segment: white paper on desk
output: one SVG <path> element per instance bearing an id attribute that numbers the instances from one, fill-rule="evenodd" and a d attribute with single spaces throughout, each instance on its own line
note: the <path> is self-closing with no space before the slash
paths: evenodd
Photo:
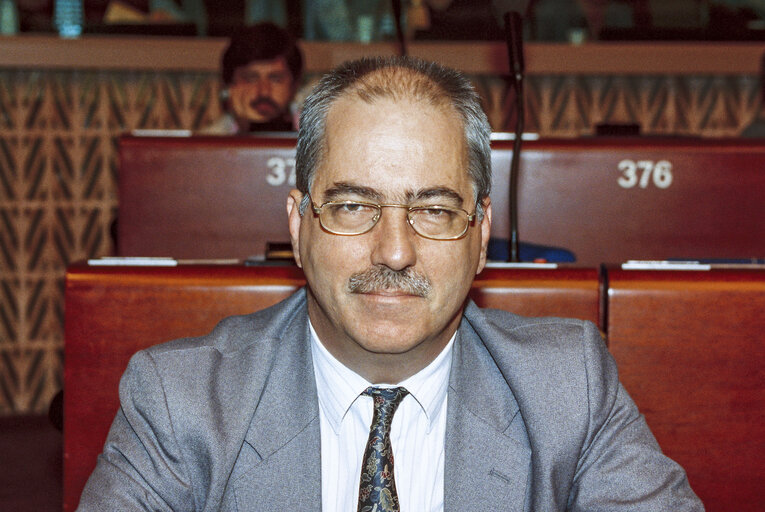
<path id="1" fill-rule="evenodd" d="M 178 261 L 172 258 L 164 257 L 104 257 L 96 259 L 90 259 L 87 261 L 88 265 L 95 266 L 146 266 L 169 267 L 173 267 L 178 265 Z"/>

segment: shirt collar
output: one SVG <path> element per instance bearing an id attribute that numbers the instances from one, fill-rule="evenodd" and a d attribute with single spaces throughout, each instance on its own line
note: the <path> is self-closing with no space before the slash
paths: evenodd
<path id="1" fill-rule="evenodd" d="M 309 320 L 314 371 L 316 377 L 318 400 L 335 434 L 339 434 L 341 422 L 354 402 L 371 383 L 347 367 L 334 357 L 323 345 Z M 395 386 L 405 387 L 418 404 L 428 419 L 428 433 L 432 429 L 446 399 L 451 365 L 451 358 L 456 332 L 441 352 L 428 366 Z M 394 387 L 383 384 L 379 387 Z"/>

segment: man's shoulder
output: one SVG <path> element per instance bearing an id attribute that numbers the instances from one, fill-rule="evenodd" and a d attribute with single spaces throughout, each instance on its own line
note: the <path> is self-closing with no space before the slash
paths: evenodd
<path id="1" fill-rule="evenodd" d="M 463 335 L 462 357 L 473 368 L 482 368 L 485 375 L 491 376 L 497 384 L 496 389 L 506 388 L 517 403 L 529 435 L 553 452 L 557 446 L 576 445 L 590 424 L 598 423 L 603 415 L 607 415 L 617 397 L 618 379 L 615 365 L 607 350 L 601 334 L 594 323 L 576 319 L 551 317 L 524 317 L 507 312 L 480 308 L 473 305 L 466 308 L 465 317 L 469 325 Z"/>
<path id="2" fill-rule="evenodd" d="M 615 366 L 608 352 L 601 332 L 593 322 L 570 318 L 548 317 L 525 317 L 504 311 L 480 308 L 471 303 L 466 309 L 465 317 L 480 346 L 490 354 L 492 361 L 504 375 L 519 379 L 543 383 L 552 379 L 574 385 L 586 385 L 588 380 L 602 381 L 616 378 Z"/>
<path id="3" fill-rule="evenodd" d="M 305 294 L 301 291 L 272 307 L 247 315 L 229 317 L 223 320 L 208 334 L 198 337 L 178 339 L 144 349 L 133 356 L 120 382 L 121 404 L 150 401 L 161 389 L 165 399 L 160 406 L 168 408 L 168 414 L 184 432 L 197 432 L 208 425 L 192 412 L 203 410 L 207 404 L 215 403 L 236 417 L 239 411 L 250 410 L 254 406 L 253 397 L 258 397 L 275 371 L 281 379 L 287 373 L 305 371 L 305 353 L 309 352 L 307 316 L 305 305 Z"/>
<path id="4" fill-rule="evenodd" d="M 551 346 L 562 342 L 569 345 L 575 340 L 584 339 L 588 340 L 592 338 L 591 334 L 599 332 L 597 328 L 592 322 L 575 318 L 555 317 L 532 317 L 518 315 L 507 311 L 487 308 L 481 308 L 471 302 L 465 310 L 465 316 L 469 323 L 482 339 L 488 338 L 492 339 L 497 338 L 513 344 Z"/>
<path id="5" fill-rule="evenodd" d="M 200 129 L 197 133 L 201 135 L 234 135 L 238 133 L 238 128 L 235 118 L 226 112 L 217 119 L 208 125 Z"/>

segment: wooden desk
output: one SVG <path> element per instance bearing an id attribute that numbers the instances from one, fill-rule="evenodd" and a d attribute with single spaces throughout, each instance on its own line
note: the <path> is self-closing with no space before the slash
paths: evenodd
<path id="1" fill-rule="evenodd" d="M 286 209 L 287 194 L 294 186 L 294 138 L 204 137 L 183 138 L 167 137 L 127 137 L 120 138 L 119 199 L 117 253 L 126 256 L 168 256 L 187 259 L 204 258 L 244 258 L 264 255 L 267 242 L 289 242 Z"/>
<path id="2" fill-rule="evenodd" d="M 765 501 L 765 366 L 765 270 L 661 271 L 629 271 L 609 269 L 607 329 L 610 350 L 618 363 L 621 380 L 640 408 L 665 452 L 684 466 L 692 486 L 710 511 L 760 511 Z"/>
<path id="3" fill-rule="evenodd" d="M 499 309 L 527 316 L 553 316 L 577 318 L 590 321 L 601 326 L 600 307 L 601 293 L 598 272 L 594 269 L 562 267 L 557 269 L 516 269 L 497 267 L 486 267 L 474 282 L 469 296 L 481 307 Z"/>
<path id="4" fill-rule="evenodd" d="M 522 241 L 567 248 L 576 254 L 578 265 L 596 266 L 602 263 L 619 263 L 632 259 L 643 260 L 765 257 L 765 143 L 761 141 L 641 138 L 586 139 L 530 142 L 524 145 L 519 182 L 519 233 Z M 512 147 L 504 143 L 493 145 L 494 220 L 493 236 L 502 236 L 509 231 L 506 195 L 498 195 L 507 179 Z"/>
<path id="5" fill-rule="evenodd" d="M 529 141 L 524 144 L 520 178 L 519 225 L 521 241 L 566 248 L 576 253 L 578 266 L 590 267 L 632 259 L 705 258 L 765 258 L 765 142 L 754 140 L 640 139 L 590 139 Z M 171 256 L 179 258 L 243 258 L 264 253 L 266 242 L 289 241 L 285 210 L 287 194 L 294 184 L 294 138 L 207 137 L 175 138 L 123 137 L 120 141 L 120 199 L 118 221 L 118 254 L 129 256 Z M 509 238 L 508 181 L 512 144 L 508 141 L 493 142 L 493 238 Z"/>
<path id="6" fill-rule="evenodd" d="M 219 320 L 227 316 L 248 313 L 271 305 L 289 295 L 304 283 L 302 272 L 295 266 L 222 266 L 186 265 L 174 268 L 120 267 L 93 267 L 74 265 L 67 271 L 66 292 L 64 399 L 64 510 L 75 510 L 85 482 L 92 471 L 118 405 L 118 383 L 131 355 L 140 349 L 175 338 L 201 335 L 210 331 Z M 483 272 L 476 281 L 471 295 L 483 306 L 509 309 L 519 314 L 553 316 L 571 316 L 597 321 L 599 296 L 597 271 L 589 269 L 557 269 L 541 270 L 492 268 Z"/>

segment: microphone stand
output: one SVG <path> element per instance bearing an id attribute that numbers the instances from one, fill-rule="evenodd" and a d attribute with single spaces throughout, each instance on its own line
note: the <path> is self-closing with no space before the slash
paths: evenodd
<path id="1" fill-rule="evenodd" d="M 407 49 L 406 42 L 401 20 L 402 14 L 402 4 L 401 0 L 392 0 L 392 7 L 398 43 L 399 43 L 399 50 L 400 56 L 407 56 Z"/>
<path id="2" fill-rule="evenodd" d="M 510 223 L 509 262 L 519 262 L 518 207 L 518 180 L 520 156 L 525 117 L 525 108 L 523 82 L 523 77 L 522 20 L 520 15 L 516 12 L 506 12 L 503 17 L 504 21 L 509 61 L 509 66 L 513 88 L 515 92 L 516 118 L 513 149 L 509 179 L 509 205 Z"/>

